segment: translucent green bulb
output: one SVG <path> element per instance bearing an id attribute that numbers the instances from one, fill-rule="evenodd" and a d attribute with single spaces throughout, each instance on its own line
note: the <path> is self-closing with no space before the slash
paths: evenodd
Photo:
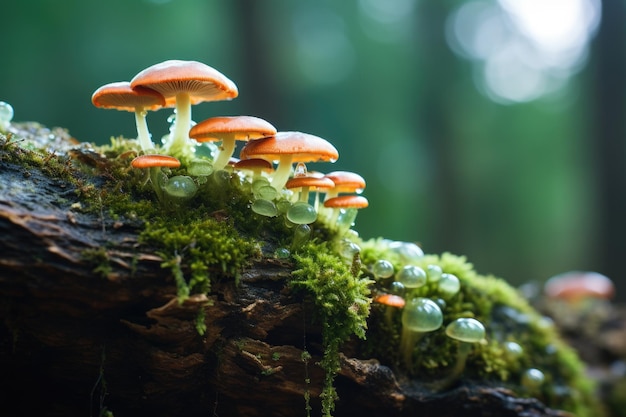
<path id="1" fill-rule="evenodd" d="M 278 215 L 278 210 L 276 206 L 272 201 L 264 199 L 257 199 L 253 202 L 251 207 L 252 211 L 263 216 L 270 217 L 274 217 Z"/>
<path id="2" fill-rule="evenodd" d="M 314 222 L 317 218 L 317 212 L 313 206 L 307 203 L 303 202 L 296 202 L 289 208 L 286 214 L 288 220 L 296 224 L 309 224 Z"/>
<path id="3" fill-rule="evenodd" d="M 378 278 L 387 278 L 391 277 L 394 273 L 394 268 L 392 264 L 386 260 L 382 259 L 375 262 L 372 267 L 372 273 Z"/>
<path id="4" fill-rule="evenodd" d="M 210 176 L 213 172 L 213 165 L 211 161 L 203 159 L 193 159 L 187 169 L 188 174 L 194 176 Z"/>
<path id="5" fill-rule="evenodd" d="M 442 268 L 438 265 L 434 265 L 432 264 L 427 266 L 427 269 L 428 281 L 435 282 L 439 281 L 443 273 L 443 272 Z"/>
<path id="6" fill-rule="evenodd" d="M 485 335 L 485 328 L 483 324 L 477 320 L 472 318 L 460 318 L 451 322 L 446 328 L 446 334 L 453 339 L 469 343 L 477 343 L 484 339 Z"/>
<path id="7" fill-rule="evenodd" d="M 402 317 L 402 323 L 404 327 L 412 331 L 421 332 L 430 332 L 438 329 L 442 326 L 443 320 L 443 314 L 439 306 L 433 301 L 427 298 L 419 297 L 412 299 L 404 306 Z"/>
<path id="8" fill-rule="evenodd" d="M 396 280 L 400 282 L 407 288 L 417 288 L 422 286 L 426 284 L 427 280 L 427 276 L 425 271 L 421 268 L 417 266 L 411 265 L 406 265 L 398 272 L 396 276 Z"/>
<path id="9" fill-rule="evenodd" d="M 443 273 L 440 278 L 438 284 L 438 289 L 443 295 L 451 297 L 455 295 L 459 292 L 460 288 L 460 282 L 458 278 L 453 274 Z"/>
<path id="10" fill-rule="evenodd" d="M 197 191 L 197 187 L 195 183 L 191 177 L 187 176 L 182 176 L 178 175 L 180 176 L 175 176 L 168 179 L 164 186 L 164 191 L 169 195 L 173 197 L 180 198 L 190 198 L 194 196 Z"/>

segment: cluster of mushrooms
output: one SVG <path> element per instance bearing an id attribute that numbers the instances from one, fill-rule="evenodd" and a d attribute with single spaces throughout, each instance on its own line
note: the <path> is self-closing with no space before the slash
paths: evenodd
<path id="1" fill-rule="evenodd" d="M 254 198 L 250 208 L 258 214 L 273 217 L 284 214 L 288 222 L 297 225 L 312 224 L 320 214 L 326 216 L 329 226 L 349 229 L 355 218 L 357 210 L 368 206 L 368 200 L 360 194 L 365 187 L 365 181 L 360 175 L 347 171 L 336 171 L 325 174 L 308 171 L 305 164 L 315 162 L 335 162 L 338 158 L 338 151 L 331 143 L 315 135 L 294 131 L 280 132 L 269 122 L 255 116 L 231 116 L 211 117 L 194 125 L 191 118 L 192 106 L 201 102 L 230 100 L 238 96 L 237 86 L 222 73 L 207 65 L 196 61 L 168 60 L 143 69 L 129 81 L 109 83 L 97 89 L 92 96 L 92 103 L 97 107 L 135 112 L 137 139 L 141 154 L 131 162 L 133 168 L 149 170 L 149 177 L 159 200 L 192 198 L 199 186 L 211 175 L 217 180 L 228 178 L 235 172 L 245 182 L 250 183 Z M 169 134 L 163 140 L 163 146 L 156 146 L 151 137 L 146 120 L 147 111 L 173 107 L 175 112 Z M 167 177 L 162 168 L 179 168 L 182 160 L 187 162 L 187 175 Z M 233 157 L 238 142 L 245 142 L 238 158 Z M 209 155 L 203 157 L 198 150 L 204 145 L 209 145 Z"/>

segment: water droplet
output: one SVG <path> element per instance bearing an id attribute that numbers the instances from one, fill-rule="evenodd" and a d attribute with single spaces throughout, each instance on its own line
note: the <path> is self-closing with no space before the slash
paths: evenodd
<path id="1" fill-rule="evenodd" d="M 425 271 L 421 268 L 417 266 L 413 265 L 406 265 L 398 272 L 396 276 L 396 280 L 402 283 L 407 288 L 417 288 L 422 286 L 426 284 L 427 280 L 427 276 Z"/>
<path id="2" fill-rule="evenodd" d="M 534 368 L 530 368 L 525 371 L 522 375 L 521 380 L 521 385 L 529 389 L 536 389 L 540 387 L 543 383 L 545 379 L 545 375 L 541 370 Z"/>
<path id="3" fill-rule="evenodd" d="M 341 229 L 347 229 L 351 228 L 354 224 L 356 217 L 358 213 L 358 210 L 353 208 L 348 209 L 341 209 L 336 222 L 337 226 Z"/>
<path id="4" fill-rule="evenodd" d="M 294 170 L 294 172 L 293 176 L 296 177 L 302 177 L 307 176 L 307 169 L 306 165 L 302 162 L 298 162 Z"/>
<path id="5" fill-rule="evenodd" d="M 288 248 L 277 248 L 274 254 L 276 258 L 283 259 L 287 259 L 289 258 L 291 254 Z"/>
<path id="6" fill-rule="evenodd" d="M 173 124 L 175 121 L 176 115 L 177 114 L 173 113 L 172 114 L 168 116 L 166 120 L 167 120 L 168 123 Z"/>
<path id="7" fill-rule="evenodd" d="M 390 261 L 380 259 L 375 262 L 372 267 L 372 273 L 378 278 L 387 278 L 391 277 L 394 273 L 394 268 Z"/>
<path id="8" fill-rule="evenodd" d="M 396 295 L 404 296 L 406 292 L 406 287 L 402 283 L 397 281 L 393 281 L 390 285 L 389 290 L 390 293 Z"/>
<path id="9" fill-rule="evenodd" d="M 292 244 L 292 251 L 300 247 L 309 240 L 311 233 L 311 227 L 307 224 L 300 224 L 294 228 L 294 236 Z"/>
<path id="10" fill-rule="evenodd" d="M 291 206 L 292 205 L 290 201 L 285 199 L 281 199 L 276 203 L 279 213 L 283 214 L 287 213 L 287 212 Z"/>
<path id="11" fill-rule="evenodd" d="M 195 159 L 191 161 L 187 170 L 188 174 L 194 176 L 207 176 L 213 174 L 213 165 L 211 161 L 202 159 Z"/>
<path id="12" fill-rule="evenodd" d="M 355 255 L 360 252 L 361 248 L 355 243 L 347 240 L 342 240 L 340 244 L 339 251 L 341 256 L 350 261 L 352 261 Z"/>
<path id="13" fill-rule="evenodd" d="M 309 224 L 314 222 L 317 218 L 317 213 L 314 207 L 307 203 L 303 202 L 296 202 L 289 208 L 286 214 L 288 220 L 296 224 Z"/>
<path id="14" fill-rule="evenodd" d="M 270 181 L 265 177 L 257 177 L 252 183 L 252 189 L 255 194 L 257 194 L 262 187 L 265 187 L 270 185 Z"/>
<path id="15" fill-rule="evenodd" d="M 252 204 L 251 208 L 253 212 L 268 217 L 274 217 L 278 214 L 278 210 L 276 206 L 272 201 L 264 199 L 256 199 Z"/>
<path id="16" fill-rule="evenodd" d="M 269 185 L 265 185 L 265 186 L 260 187 L 256 193 L 255 194 L 256 197 L 271 200 L 275 199 L 278 195 L 278 194 L 277 190 L 273 187 Z"/>
<path id="17" fill-rule="evenodd" d="M 190 198 L 194 196 L 197 191 L 197 187 L 195 183 L 191 177 L 187 176 L 174 176 L 167 180 L 164 186 L 164 191 L 169 195 L 173 197 L 182 198 Z"/>
<path id="18" fill-rule="evenodd" d="M 440 292 L 444 295 L 451 297 L 458 293 L 460 289 L 460 281 L 455 275 L 447 273 L 443 273 L 438 283 L 438 288 Z"/>
<path id="19" fill-rule="evenodd" d="M 0 101 L 0 128 L 4 130 L 8 127 L 14 116 L 14 111 L 12 106 L 8 103 Z"/>
<path id="20" fill-rule="evenodd" d="M 393 241 L 388 244 L 389 249 L 393 251 L 399 255 L 403 263 L 410 263 L 415 262 L 421 259 L 425 255 L 421 248 L 417 245 L 413 243 L 409 242 Z"/>
<path id="21" fill-rule="evenodd" d="M 519 344 L 515 342 L 510 341 L 504 343 L 504 350 L 506 357 L 510 360 L 516 359 L 520 357 L 523 353 L 523 348 Z"/>
<path id="22" fill-rule="evenodd" d="M 427 269 L 428 281 L 432 282 L 436 282 L 439 281 L 443 272 L 442 268 L 438 265 L 434 265 L 432 264 L 427 266 Z"/>

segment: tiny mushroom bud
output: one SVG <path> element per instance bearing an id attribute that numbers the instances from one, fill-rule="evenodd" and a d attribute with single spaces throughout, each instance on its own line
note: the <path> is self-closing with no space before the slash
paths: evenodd
<path id="1" fill-rule="evenodd" d="M 196 61 L 168 60 L 149 67 L 138 73 L 130 82 L 132 88 L 143 87 L 158 91 L 165 97 L 167 107 L 175 106 L 176 117 L 166 147 L 167 153 L 176 154 L 185 149 L 191 124 L 191 105 L 205 101 L 213 101 L 230 100 L 238 96 L 238 91 L 236 85 L 222 73 L 207 65 Z"/>
<path id="2" fill-rule="evenodd" d="M 381 304 L 385 306 L 385 321 L 388 326 L 391 326 L 393 320 L 393 316 L 396 311 L 400 309 L 404 308 L 406 303 L 404 297 L 394 294 L 381 294 L 374 298 L 374 303 Z"/>
<path id="3" fill-rule="evenodd" d="M 412 299 L 405 305 L 402 316 L 402 329 L 400 343 L 400 356 L 406 366 L 410 369 L 413 364 L 413 355 L 414 349 L 417 343 L 426 333 L 434 331 L 440 328 L 443 322 L 443 314 L 439 306 L 433 301 L 427 298 L 419 297 Z"/>
<path id="4" fill-rule="evenodd" d="M 465 368 L 467 358 L 474 344 L 482 342 L 485 338 L 486 331 L 484 325 L 479 321 L 473 318 L 458 318 L 447 325 L 446 330 L 446 335 L 451 338 L 458 341 L 457 358 L 454 366 L 449 375 L 437 384 L 439 389 L 444 389 L 448 387 L 458 379 Z"/>
<path id="5" fill-rule="evenodd" d="M 142 150 L 146 151 L 155 147 L 151 140 L 146 120 L 146 110 L 156 110 L 166 105 L 165 98 L 159 92 L 146 88 L 141 87 L 131 88 L 130 82 L 114 82 L 102 86 L 95 91 L 92 96 L 92 102 L 96 107 L 121 110 L 134 112 L 135 116 L 137 131 L 137 139 Z"/>
<path id="6" fill-rule="evenodd" d="M 245 141 L 258 139 L 271 136 L 276 134 L 276 129 L 268 122 L 260 118 L 251 116 L 225 116 L 223 117 L 213 117 L 200 122 L 193 126 L 189 132 L 189 137 L 194 139 L 199 142 L 214 141 L 222 141 L 222 147 L 217 157 L 214 162 L 214 170 L 222 170 L 227 164 L 235 149 L 236 141 Z"/>

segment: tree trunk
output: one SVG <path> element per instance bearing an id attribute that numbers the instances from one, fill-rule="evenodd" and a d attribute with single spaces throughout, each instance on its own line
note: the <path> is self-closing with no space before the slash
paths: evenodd
<path id="1" fill-rule="evenodd" d="M 46 174 L 46 164 L 54 158 L 60 168 L 64 159 L 51 154 L 38 169 L 12 162 L 11 153 L 19 151 L 17 144 L 0 140 L 0 156 L 0 329 L 1 403 L 4 410 L 15 410 L 11 415 L 92 416 L 157 416 L 288 416 L 307 415 L 305 397 L 310 396 L 311 416 L 320 415 L 320 394 L 325 374 L 318 364 L 322 354 L 320 327 L 311 321 L 313 306 L 289 291 L 288 282 L 293 267 L 289 262 L 262 258 L 242 272 L 239 283 L 217 277 L 208 295 L 194 295 L 182 304 L 177 301 L 175 283 L 169 269 L 160 268 L 162 260 L 136 239 L 142 223 L 110 218 L 106 207 L 94 215 L 74 210 L 78 201 L 75 186 Z M 353 358 L 355 340 L 344 346 L 340 371 L 335 381 L 339 397 L 334 416 L 366 415 L 509 416 L 565 416 L 562 412 L 548 409 L 536 400 L 519 398 L 507 389 L 466 383 L 446 392 L 434 394 L 419 388 L 415 383 L 398 379 L 390 368 L 380 365 L 375 358 Z M 206 333 L 201 336 L 196 328 L 200 310 L 205 314 Z M 86 149 L 69 152 L 75 156 L 97 158 Z M 305 349 L 312 357 L 306 360 Z"/>

